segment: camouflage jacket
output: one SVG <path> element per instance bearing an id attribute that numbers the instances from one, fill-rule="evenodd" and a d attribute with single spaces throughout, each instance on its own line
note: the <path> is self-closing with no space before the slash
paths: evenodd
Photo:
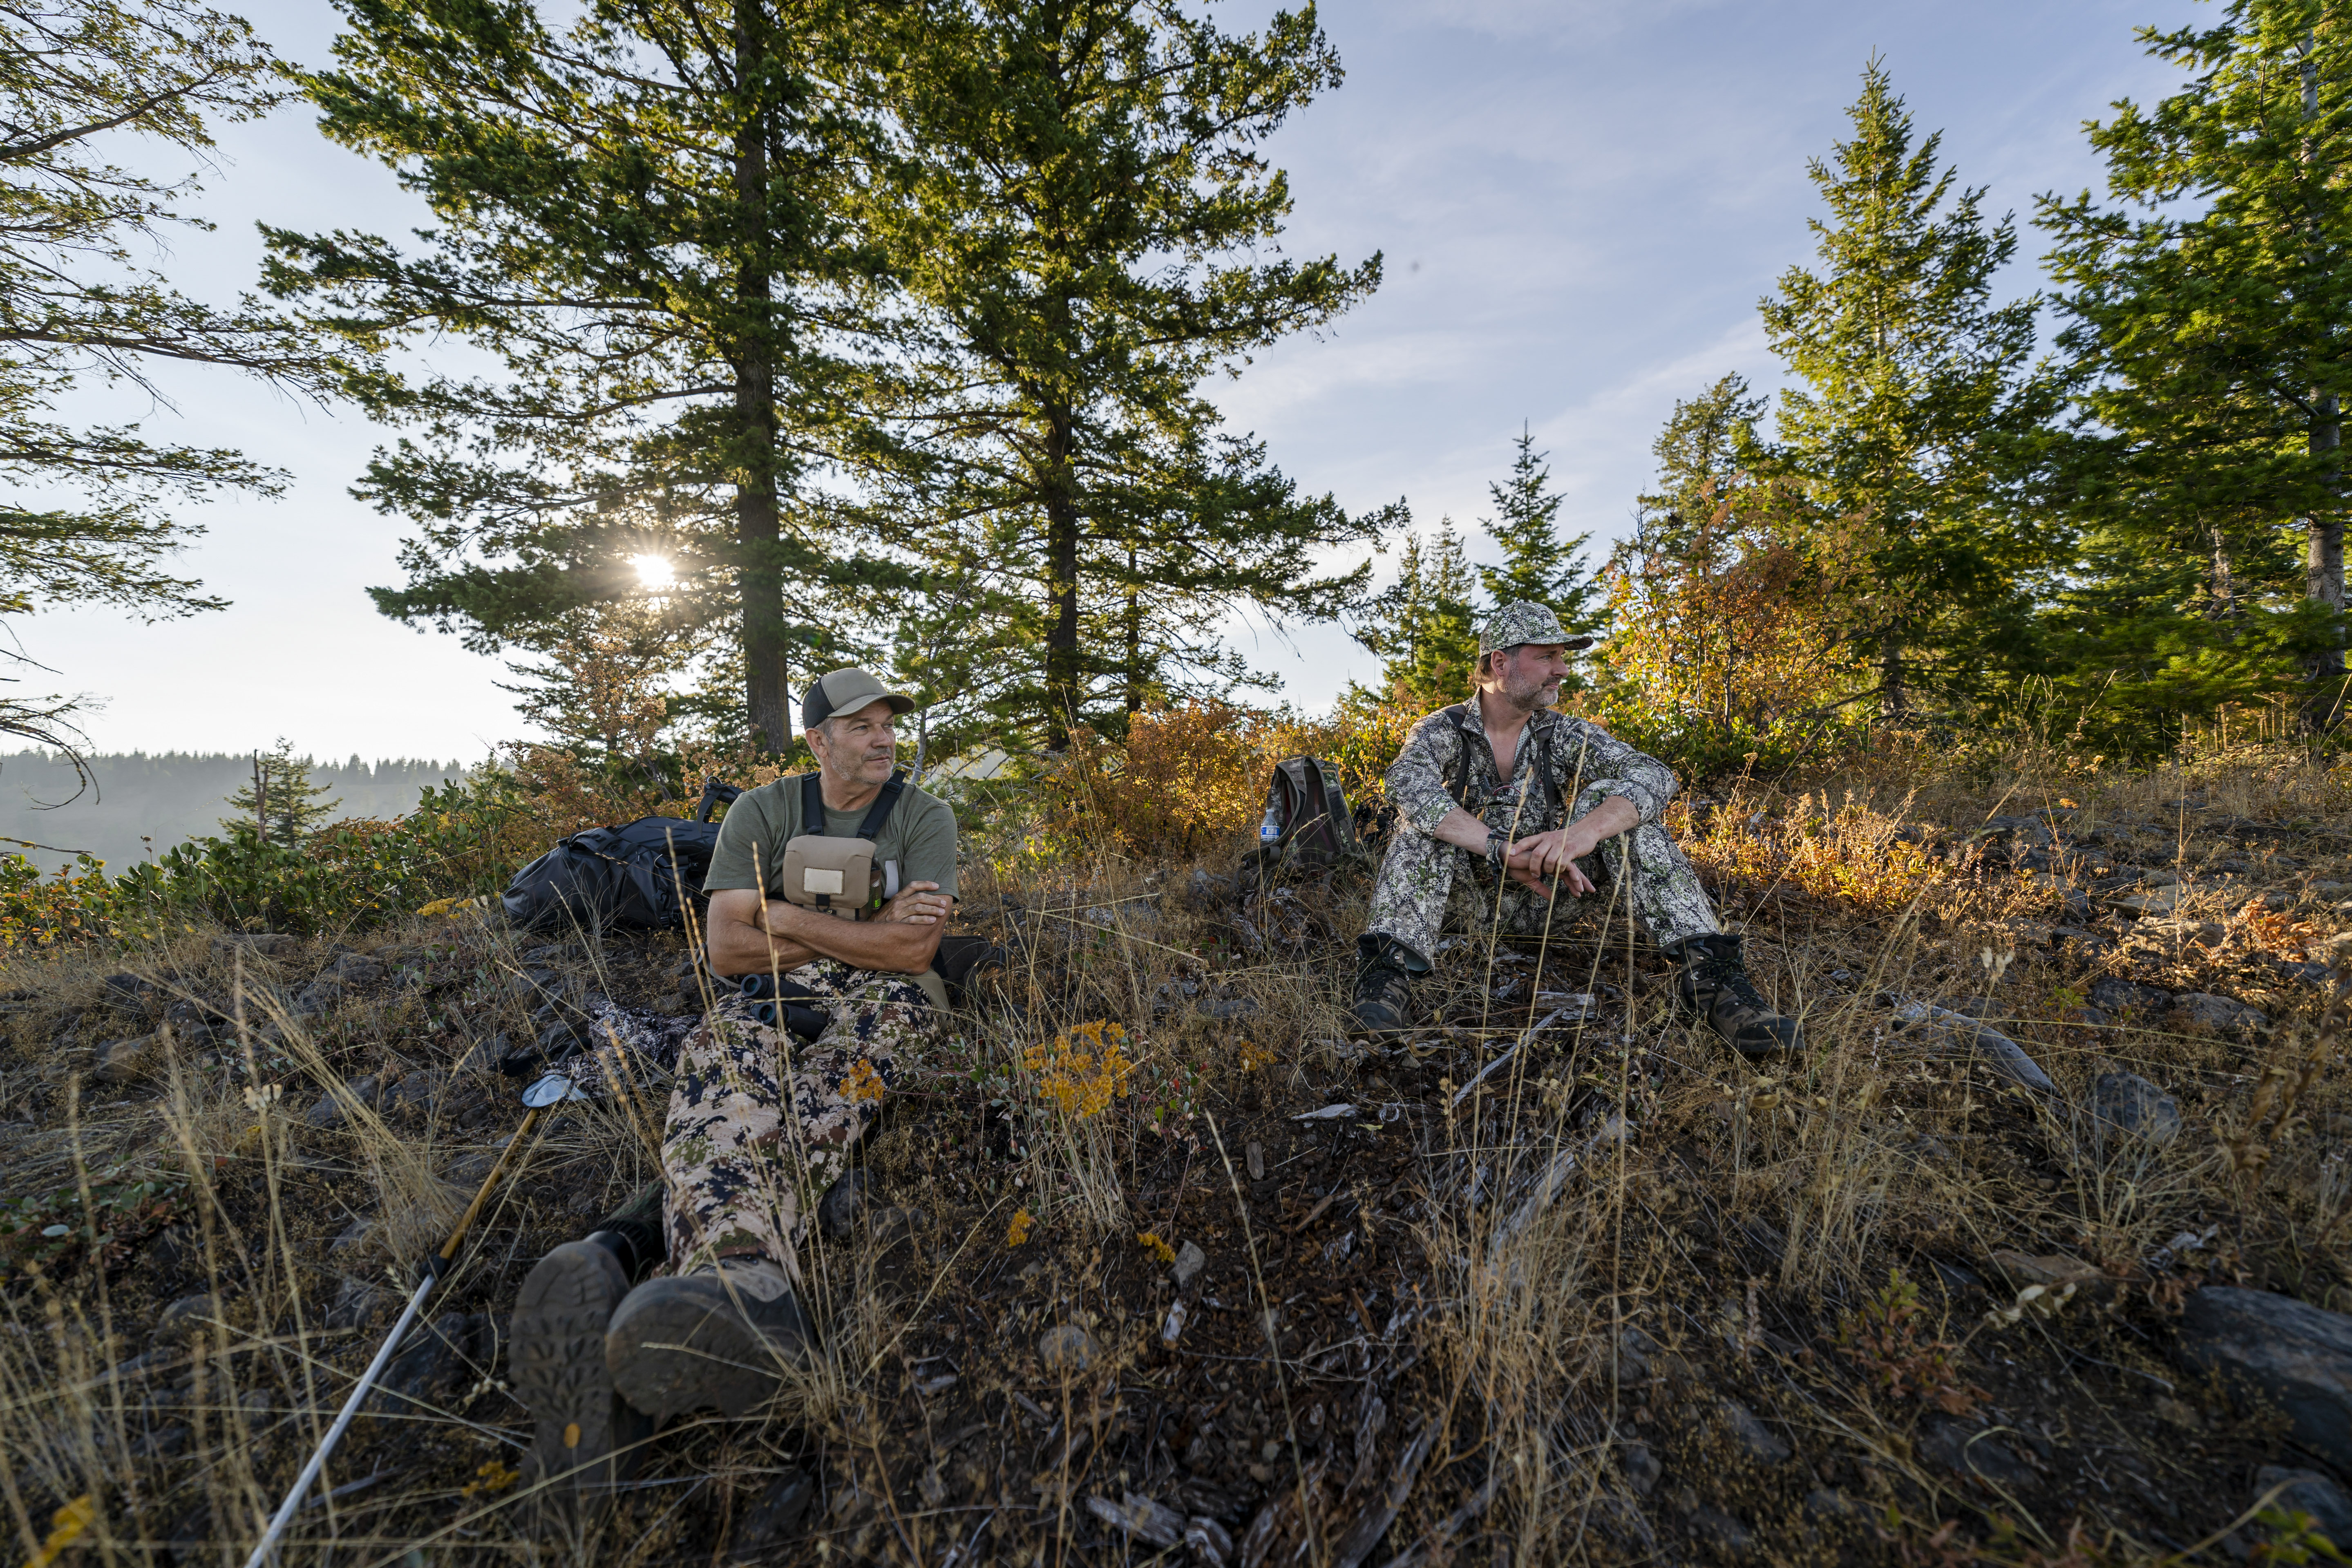
<path id="1" fill-rule="evenodd" d="M 1474 705 L 1444 708 L 1420 721 L 1385 776 L 1387 797 L 1406 825 L 1431 835 L 1456 804 L 1516 839 L 1576 821 L 1609 795 L 1623 798 L 1636 807 L 1642 824 L 1655 824 L 1679 784 L 1665 765 L 1584 721 L 1543 709 L 1533 715 L 1520 735 L 1507 778 L 1499 775 Z M 1549 776 L 1522 805 L 1521 788 L 1540 773 Z"/>

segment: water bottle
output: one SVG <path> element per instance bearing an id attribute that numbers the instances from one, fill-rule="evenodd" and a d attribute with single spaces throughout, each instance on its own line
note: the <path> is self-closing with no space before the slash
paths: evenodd
<path id="1" fill-rule="evenodd" d="M 1260 837 L 1262 847 L 1271 847 L 1278 841 L 1280 835 L 1278 821 L 1278 805 L 1270 801 L 1261 825 Z"/>

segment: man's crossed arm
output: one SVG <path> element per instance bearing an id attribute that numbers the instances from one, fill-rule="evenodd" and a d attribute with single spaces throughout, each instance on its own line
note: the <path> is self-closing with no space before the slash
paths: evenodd
<path id="1" fill-rule="evenodd" d="M 937 891 L 937 882 L 919 881 L 910 883 L 869 921 L 853 921 L 779 900 L 765 900 L 754 889 L 725 889 L 712 893 L 707 920 L 706 944 L 711 971 L 724 977 L 791 970 L 819 957 L 830 957 L 857 969 L 916 974 L 931 967 L 953 899 Z"/>
<path id="2" fill-rule="evenodd" d="M 1603 841 L 1633 829 L 1641 821 L 1638 807 L 1622 796 L 1609 795 L 1569 826 L 1518 840 L 1511 845 L 1507 868 L 1509 876 L 1549 898 L 1555 878 L 1579 898 L 1591 894 L 1595 888 L 1575 863 L 1590 855 Z M 1481 819 L 1456 805 L 1438 825 L 1433 837 L 1480 856 L 1486 855 L 1490 830 Z"/>

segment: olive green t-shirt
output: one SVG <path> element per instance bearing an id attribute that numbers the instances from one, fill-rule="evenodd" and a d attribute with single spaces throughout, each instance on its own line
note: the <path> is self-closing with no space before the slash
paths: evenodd
<path id="1" fill-rule="evenodd" d="M 706 892 L 740 889 L 777 889 L 786 842 L 802 834 L 802 777 L 793 774 L 744 792 L 725 812 L 704 886 Z M 939 798 L 910 785 L 904 789 L 876 840 L 875 860 L 886 869 L 896 862 L 898 889 L 917 881 L 937 882 L 940 891 L 953 897 L 957 889 L 957 831 L 952 809 Z M 854 837 L 870 805 L 850 812 L 824 811 L 826 835 Z"/>

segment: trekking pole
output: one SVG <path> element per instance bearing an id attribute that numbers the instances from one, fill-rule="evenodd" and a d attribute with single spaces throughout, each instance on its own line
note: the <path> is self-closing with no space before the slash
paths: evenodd
<path id="1" fill-rule="evenodd" d="M 404 1310 L 281 1504 L 247 1563 L 245 1568 L 262 1568 L 308 1492 L 446 1268 L 450 1265 L 472 1224 L 477 1219 L 518 1151 L 522 1149 L 544 1110 L 567 1099 L 585 1099 L 570 1079 L 551 1071 L 524 1089 L 522 1100 L 528 1110 L 523 1122 L 504 1148 L 441 1250 L 425 1260 L 421 1279 Z"/>

